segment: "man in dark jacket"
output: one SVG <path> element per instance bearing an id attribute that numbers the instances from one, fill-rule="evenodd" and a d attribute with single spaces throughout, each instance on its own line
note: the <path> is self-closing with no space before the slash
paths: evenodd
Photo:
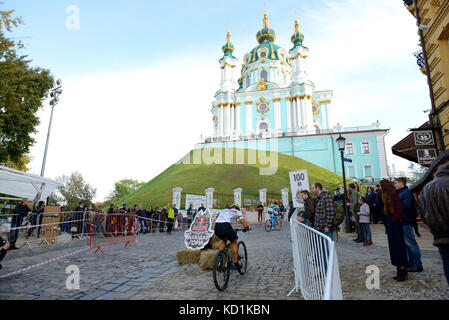
<path id="1" fill-rule="evenodd" d="M 301 212 L 303 213 L 298 215 L 298 220 L 311 227 L 313 227 L 314 222 L 315 210 L 315 201 L 310 195 L 309 191 L 305 190 L 304 190 L 302 191 L 301 192 L 301 196 L 304 202 L 305 210 Z"/>
<path id="2" fill-rule="evenodd" d="M 28 199 L 24 198 L 21 203 L 16 206 L 14 210 L 12 219 L 11 224 L 11 228 L 17 228 L 21 226 L 24 217 L 28 215 L 29 216 L 33 215 L 28 205 Z M 18 249 L 20 249 L 15 246 L 15 244 L 19 235 L 19 230 L 11 230 L 9 236 L 10 250 Z"/>
<path id="3" fill-rule="evenodd" d="M 409 269 L 408 267 L 407 272 L 419 272 L 423 271 L 421 256 L 420 250 L 415 238 L 414 233 L 414 229 L 413 227 L 416 221 L 417 214 L 417 207 L 415 199 L 406 185 L 406 181 L 405 178 L 397 178 L 394 182 L 394 187 L 397 193 L 401 200 L 402 207 L 404 211 L 406 216 L 403 220 L 403 230 L 405 243 L 407 248 L 407 252 L 409 264 Z"/>
<path id="4" fill-rule="evenodd" d="M 314 229 L 318 231 L 323 233 L 332 239 L 333 239 L 333 224 L 335 213 L 333 198 L 327 191 L 323 191 L 322 184 L 318 183 L 313 183 L 311 190 L 317 197 L 315 203 L 314 225 Z"/>
<path id="5" fill-rule="evenodd" d="M 433 180 L 424 187 L 419 196 L 419 203 L 425 223 L 429 226 L 434 238 L 434 246 L 438 247 L 442 258 L 444 271 L 449 286 L 449 196 L 449 162 L 439 167 L 435 175 Z"/>

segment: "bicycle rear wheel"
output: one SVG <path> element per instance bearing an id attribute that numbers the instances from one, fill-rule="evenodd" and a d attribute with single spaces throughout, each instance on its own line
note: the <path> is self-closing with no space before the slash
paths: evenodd
<path id="1" fill-rule="evenodd" d="M 268 219 L 265 224 L 265 229 L 268 233 L 269 232 L 272 230 L 272 224 L 271 219 Z"/>
<path id="2" fill-rule="evenodd" d="M 237 271 L 242 275 L 246 274 L 248 261 L 246 245 L 245 244 L 242 240 L 238 244 L 238 260 L 241 265 L 241 268 Z"/>
<path id="3" fill-rule="evenodd" d="M 282 224 L 281 219 L 277 219 L 276 218 L 274 227 L 276 231 L 280 231 L 281 229 Z"/>
<path id="4" fill-rule="evenodd" d="M 217 254 L 214 260 L 213 269 L 213 277 L 214 283 L 217 289 L 221 291 L 225 290 L 228 284 L 230 275 L 230 266 L 228 263 L 228 255 L 227 250 L 220 250 Z"/>

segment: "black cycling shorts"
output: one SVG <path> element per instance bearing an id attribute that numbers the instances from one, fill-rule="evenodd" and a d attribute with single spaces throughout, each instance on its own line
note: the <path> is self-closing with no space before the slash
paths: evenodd
<path id="1" fill-rule="evenodd" d="M 237 239 L 238 239 L 237 233 L 232 227 L 230 223 L 216 223 L 215 226 L 215 235 L 222 240 L 228 240 L 232 242 L 233 241 Z"/>

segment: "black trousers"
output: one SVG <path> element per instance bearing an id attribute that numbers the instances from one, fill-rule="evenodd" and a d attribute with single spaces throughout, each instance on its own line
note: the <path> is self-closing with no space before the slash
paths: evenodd
<path id="1" fill-rule="evenodd" d="M 174 219 L 168 218 L 167 221 L 167 233 L 169 233 L 170 234 L 173 228 L 174 223 Z"/>

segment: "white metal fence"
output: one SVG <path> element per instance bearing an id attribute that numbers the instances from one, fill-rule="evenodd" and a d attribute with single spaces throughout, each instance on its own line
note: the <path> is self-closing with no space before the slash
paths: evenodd
<path id="1" fill-rule="evenodd" d="M 340 278 L 337 255 L 334 241 L 327 236 L 299 222 L 296 218 L 296 211 L 292 216 L 290 223 L 291 229 L 292 244 L 295 278 L 295 286 L 289 294 L 289 296 L 295 291 L 300 290 L 305 300 L 343 300 Z"/>

